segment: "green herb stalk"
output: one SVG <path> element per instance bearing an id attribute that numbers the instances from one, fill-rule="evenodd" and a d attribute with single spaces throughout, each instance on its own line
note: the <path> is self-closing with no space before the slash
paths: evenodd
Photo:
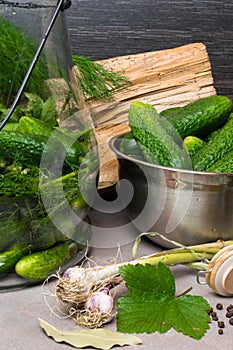
<path id="1" fill-rule="evenodd" d="M 170 266 L 195 262 L 209 261 L 216 253 L 226 246 L 233 244 L 233 240 L 229 241 L 221 241 L 193 246 L 171 249 L 134 259 L 126 262 L 104 266 L 97 266 L 89 268 L 81 268 L 78 266 L 71 268 L 64 274 L 64 277 L 59 280 L 56 287 L 58 297 L 62 302 L 66 302 L 66 298 L 69 297 L 69 300 L 74 302 L 78 306 L 81 299 L 81 303 L 85 297 L 88 297 L 91 290 L 95 290 L 100 284 L 102 288 L 110 285 L 114 286 L 122 282 L 123 278 L 120 274 L 120 269 L 128 264 L 135 265 L 145 265 L 147 264 L 157 266 L 159 262 L 161 262 L 166 265 Z M 138 245 L 138 239 L 135 244 Z M 83 293 L 84 288 L 86 292 Z M 135 252 L 134 248 L 133 255 Z"/>
<path id="2" fill-rule="evenodd" d="M 22 32 L 19 28 L 10 22 L 0 17 L 0 30 L 1 34 L 0 47 L 0 103 L 7 107 L 12 101 L 16 95 L 21 85 L 35 54 L 38 45 L 33 41 L 31 37 Z M 44 64 L 43 59 L 40 58 L 34 69 L 27 85 L 27 90 L 42 95 L 43 97 L 44 87 L 45 87 L 44 82 L 47 77 L 47 73 L 46 64 Z"/>
<path id="3" fill-rule="evenodd" d="M 106 101 L 113 100 L 113 95 L 118 92 L 130 85 L 129 79 L 125 76 L 119 73 L 106 69 L 100 64 L 92 60 L 91 58 L 73 54 L 72 59 L 75 66 L 77 67 L 76 72 L 77 79 L 84 96 L 87 101 L 91 98 L 102 101 Z"/>

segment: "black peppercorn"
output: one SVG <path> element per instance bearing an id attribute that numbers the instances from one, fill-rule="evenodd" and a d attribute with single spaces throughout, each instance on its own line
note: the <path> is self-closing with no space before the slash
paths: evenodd
<path id="1" fill-rule="evenodd" d="M 233 325 L 233 318 L 230 318 L 229 323 L 231 325 Z"/>
<path id="2" fill-rule="evenodd" d="M 218 321 L 218 316 L 212 316 L 212 320 L 214 321 Z"/>
<path id="3" fill-rule="evenodd" d="M 233 317 L 233 309 L 229 311 L 228 312 L 227 310 L 226 317 L 229 318 Z"/>
<path id="4" fill-rule="evenodd" d="M 220 328 L 224 328 L 225 326 L 225 325 L 223 321 L 219 321 L 218 324 L 219 329 Z"/>
<path id="5" fill-rule="evenodd" d="M 212 317 L 216 317 L 217 315 L 218 314 L 214 311 L 212 311 Z"/>
<path id="6" fill-rule="evenodd" d="M 209 310 L 207 310 L 208 315 L 212 315 L 213 310 L 212 306 Z"/>
<path id="7" fill-rule="evenodd" d="M 222 331 L 224 330 L 220 328 L 219 330 L 218 328 L 218 334 L 222 335 L 224 332 Z"/>
<path id="8" fill-rule="evenodd" d="M 228 311 L 232 310 L 233 309 L 233 305 L 231 304 L 225 309 Z"/>
<path id="9" fill-rule="evenodd" d="M 216 307 L 218 310 L 222 310 L 223 309 L 223 305 L 221 303 L 217 303 L 216 306 Z"/>

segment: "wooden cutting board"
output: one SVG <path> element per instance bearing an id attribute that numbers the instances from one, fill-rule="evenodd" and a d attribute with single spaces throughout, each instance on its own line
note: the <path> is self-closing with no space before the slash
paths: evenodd
<path id="1" fill-rule="evenodd" d="M 135 54 L 135 55 L 116 57 L 99 61 L 105 68 L 122 73 L 131 80 L 131 85 L 126 89 L 114 95 L 114 101 L 109 103 L 91 102 L 91 113 L 94 121 L 97 141 L 99 146 L 100 166 L 99 184 L 98 185 L 99 189 L 110 187 L 118 181 L 118 163 L 116 157 L 109 148 L 108 143 L 109 139 L 114 136 L 125 132 L 129 130 L 128 121 L 128 112 L 131 101 L 137 100 L 151 104 L 156 108 L 158 112 L 171 107 L 182 106 L 199 98 L 216 95 L 209 57 L 204 43 L 194 43 L 187 45 L 171 49 Z"/>

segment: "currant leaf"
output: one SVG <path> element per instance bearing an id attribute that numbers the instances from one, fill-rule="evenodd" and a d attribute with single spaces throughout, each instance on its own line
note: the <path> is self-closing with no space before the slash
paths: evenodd
<path id="1" fill-rule="evenodd" d="M 199 340 L 206 332 L 209 327 L 210 318 L 206 311 L 210 309 L 210 306 L 204 298 L 200 296 L 187 295 L 175 296 L 175 281 L 174 276 L 168 267 L 160 262 L 157 266 L 147 265 L 133 265 L 129 264 L 120 268 L 120 272 L 124 279 L 129 290 L 129 294 L 127 294 L 118 299 L 117 304 L 118 309 L 117 316 L 117 330 L 121 332 L 130 333 L 151 333 L 155 332 L 164 333 L 173 328 L 177 331 Z"/>

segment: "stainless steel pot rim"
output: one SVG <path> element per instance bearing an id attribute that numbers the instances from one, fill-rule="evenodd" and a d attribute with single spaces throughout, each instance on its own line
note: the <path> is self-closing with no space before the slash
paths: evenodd
<path id="1" fill-rule="evenodd" d="M 120 158 L 126 159 L 132 162 L 137 163 L 145 167 L 151 168 L 154 169 L 159 169 L 169 171 L 174 173 L 175 172 L 179 173 L 188 174 L 195 176 L 201 175 L 202 176 L 210 176 L 218 178 L 219 176 L 220 178 L 227 177 L 233 177 L 233 172 L 229 173 L 230 172 L 220 172 L 222 173 L 216 172 L 204 172 L 185 169 L 172 168 L 159 165 L 150 163 L 142 160 L 137 159 L 131 156 L 129 156 L 123 153 L 117 148 L 115 144 L 119 139 L 121 137 L 122 137 L 128 133 L 123 133 L 121 134 L 113 137 L 109 139 L 109 146 L 111 150 L 112 151 Z"/>

